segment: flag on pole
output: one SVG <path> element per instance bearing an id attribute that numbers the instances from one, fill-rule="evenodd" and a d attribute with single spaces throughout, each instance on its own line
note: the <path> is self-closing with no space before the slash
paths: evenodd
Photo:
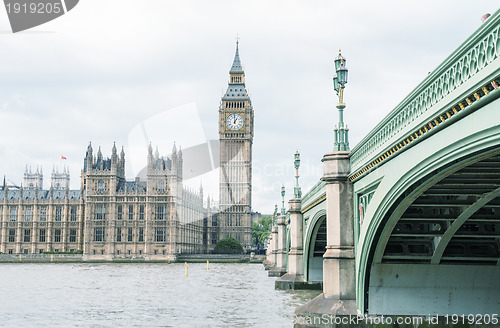
<path id="1" fill-rule="evenodd" d="M 66 160 L 67 158 L 66 157 L 61 155 L 61 159 Z"/>

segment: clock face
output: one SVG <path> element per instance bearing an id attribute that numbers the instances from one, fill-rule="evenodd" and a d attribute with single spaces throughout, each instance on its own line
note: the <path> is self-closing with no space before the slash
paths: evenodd
<path id="1" fill-rule="evenodd" d="M 239 130 L 243 125 L 243 118 L 238 114 L 232 114 L 227 117 L 226 123 L 229 129 L 234 130 Z"/>

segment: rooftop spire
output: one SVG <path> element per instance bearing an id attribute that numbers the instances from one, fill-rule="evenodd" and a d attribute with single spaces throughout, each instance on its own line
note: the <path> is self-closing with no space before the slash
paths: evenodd
<path id="1" fill-rule="evenodd" d="M 241 65 L 241 62 L 239 56 L 239 38 L 237 34 L 236 41 L 236 51 L 232 66 L 230 72 L 230 74 L 239 73 L 243 73 L 243 69 Z"/>
<path id="2" fill-rule="evenodd" d="M 225 93 L 222 98 L 222 101 L 237 100 L 250 100 L 247 91 L 245 87 L 245 74 L 242 67 L 239 55 L 239 38 L 237 35 L 236 40 L 236 51 L 232 66 L 229 72 L 229 80 L 228 87 Z"/>

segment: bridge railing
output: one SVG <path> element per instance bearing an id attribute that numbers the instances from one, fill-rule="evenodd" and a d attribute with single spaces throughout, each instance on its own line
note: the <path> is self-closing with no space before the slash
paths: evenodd
<path id="1" fill-rule="evenodd" d="M 301 200 L 302 202 L 302 213 L 303 213 L 316 204 L 321 198 L 322 197 L 326 195 L 325 186 L 325 182 L 320 180 L 308 191 L 303 195 Z"/>
<path id="2" fill-rule="evenodd" d="M 414 137 L 410 134 L 415 128 L 421 125 L 427 133 L 427 128 L 424 124 L 446 106 L 455 105 L 455 103 L 463 93 L 469 92 L 468 88 L 473 84 L 485 78 L 481 71 L 488 67 L 497 71 L 499 65 L 490 65 L 494 62 L 497 63 L 500 56 L 500 9 L 490 18 L 441 64 L 420 83 L 416 88 L 351 150 L 351 172 L 357 176 L 351 176 L 352 181 L 363 172 L 378 164 L 380 159 L 384 159 L 383 154 L 391 155 L 393 151 L 398 151 L 403 145 L 402 140 L 412 142 Z M 456 104 L 459 111 L 483 95 L 475 93 L 471 98 L 464 99 Z M 445 120 L 445 116 L 428 126 L 429 129 Z M 407 136 L 412 138 L 406 140 Z M 419 137 L 418 132 L 415 137 Z M 484 91 L 488 94 L 488 90 Z"/>

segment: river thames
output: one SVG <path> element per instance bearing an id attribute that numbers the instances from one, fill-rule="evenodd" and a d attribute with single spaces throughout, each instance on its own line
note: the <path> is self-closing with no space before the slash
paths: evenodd
<path id="1" fill-rule="evenodd" d="M 48 263 L 44 264 L 0 264 L 0 326 L 17 327 L 196 327 L 292 327 L 295 308 L 317 295 L 320 291 L 275 291 L 274 286 L 275 278 L 269 278 L 262 264 L 237 264 L 211 263 L 208 272 L 206 263 L 190 263 L 187 278 L 184 263 L 168 264 L 57 264 Z"/>

